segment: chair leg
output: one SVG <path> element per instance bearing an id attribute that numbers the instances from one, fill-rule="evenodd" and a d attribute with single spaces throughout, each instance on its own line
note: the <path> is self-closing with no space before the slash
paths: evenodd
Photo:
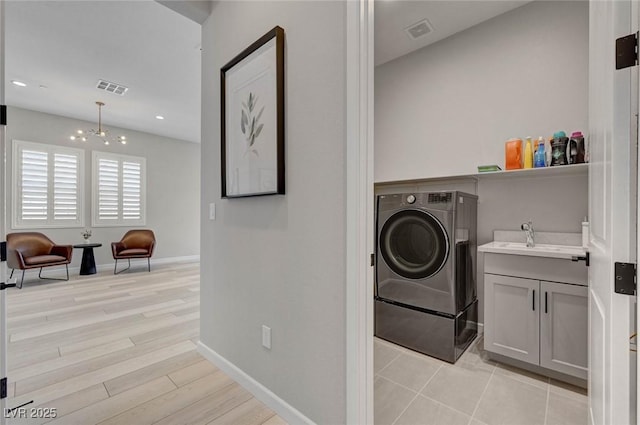
<path id="1" fill-rule="evenodd" d="M 41 267 L 39 272 L 39 276 L 38 277 L 43 280 L 47 280 L 64 281 L 68 281 L 69 279 L 68 264 L 65 264 L 66 272 L 66 278 L 58 278 L 42 277 L 41 275 L 43 268 Z"/>
<path id="2" fill-rule="evenodd" d="M 114 275 L 118 273 L 116 273 L 117 268 L 117 264 L 118 260 L 116 258 L 115 260 L 114 271 Z"/>
<path id="3" fill-rule="evenodd" d="M 150 273 L 150 257 L 148 257 L 148 270 Z"/>
<path id="4" fill-rule="evenodd" d="M 116 258 L 116 263 L 114 267 L 114 275 L 116 275 L 121 273 L 125 271 L 130 269 L 130 259 L 128 259 L 128 267 L 125 268 L 125 269 L 118 271 L 116 271 L 117 267 L 117 260 Z"/>
<path id="5" fill-rule="evenodd" d="M 11 272 L 9 279 L 11 279 L 14 273 L 15 269 L 12 269 Z"/>
<path id="6" fill-rule="evenodd" d="M 17 287 L 20 289 L 22 289 L 23 285 L 24 278 L 25 272 L 27 270 L 23 270 L 22 273 L 21 281 L 19 286 Z"/>

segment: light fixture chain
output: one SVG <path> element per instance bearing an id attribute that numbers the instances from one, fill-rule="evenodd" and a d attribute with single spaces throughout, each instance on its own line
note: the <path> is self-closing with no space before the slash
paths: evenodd
<path id="1" fill-rule="evenodd" d="M 92 135 L 100 137 L 103 141 L 105 145 L 109 145 L 109 141 L 107 137 L 107 130 L 102 130 L 101 110 L 105 103 L 100 101 L 95 102 L 98 107 L 98 130 L 90 130 L 86 132 L 80 130 L 76 131 L 79 136 L 74 135 L 70 136 L 70 140 L 75 140 L 79 139 L 86 143 L 87 137 Z M 128 143 L 125 136 L 119 136 L 114 140 L 124 145 L 124 144 Z"/>

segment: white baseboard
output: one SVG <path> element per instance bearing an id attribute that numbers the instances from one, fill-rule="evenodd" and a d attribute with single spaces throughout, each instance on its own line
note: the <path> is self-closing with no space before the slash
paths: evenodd
<path id="1" fill-rule="evenodd" d="M 152 270 L 154 265 L 168 264 L 175 263 L 179 263 L 200 262 L 200 255 L 194 255 L 192 256 L 169 257 L 161 258 L 151 258 L 151 262 Z M 97 271 L 113 270 L 114 266 L 114 262 L 110 263 L 102 264 L 96 266 Z M 146 269 L 146 259 L 133 260 L 135 261 L 144 262 L 144 266 Z M 73 267 L 73 271 L 79 271 L 79 267 Z M 70 268 L 71 273 L 72 268 Z"/>
<path id="2" fill-rule="evenodd" d="M 252 394 L 259 400 L 277 413 L 283 420 L 292 425 L 299 424 L 313 424 L 315 423 L 303 414 L 239 368 L 200 341 L 197 344 L 199 353 L 216 366 L 228 375 L 244 388 Z"/>
<path id="3" fill-rule="evenodd" d="M 200 262 L 200 255 L 193 255 L 191 256 L 170 257 L 151 259 L 152 271 L 154 265 L 182 263 Z M 63 278 L 65 271 L 64 265 L 44 269 L 44 276 L 49 277 Z M 109 271 L 113 271 L 114 263 L 104 264 L 96 265 L 96 269 L 98 272 Z M 69 273 L 69 277 L 77 276 L 80 270 L 80 266 L 68 267 Z M 25 275 L 25 283 L 30 279 L 36 279 L 33 273 L 41 269 L 33 269 L 27 270 L 28 275 Z M 14 283 L 18 281 L 21 271 L 17 270 L 10 282 Z M 135 260 L 138 261 L 144 260 L 142 267 L 146 270 L 147 264 L 145 259 Z"/>
<path id="4" fill-rule="evenodd" d="M 191 256 L 170 257 L 160 258 L 151 258 L 151 262 L 152 270 L 154 265 L 166 264 L 179 263 L 183 263 L 200 262 L 200 255 L 193 255 Z M 107 271 L 113 271 L 114 266 L 114 262 L 111 263 L 95 265 L 98 272 Z M 80 268 L 78 265 L 73 267 L 69 267 L 69 271 L 70 275 L 79 273 Z M 146 269 L 146 258 L 144 259 L 134 260 L 139 261 Z M 142 261 L 145 263 L 143 265 Z"/>
<path id="5" fill-rule="evenodd" d="M 192 255 L 190 256 L 171 257 L 159 258 L 155 259 L 152 257 L 151 261 L 153 266 L 154 262 L 156 264 L 183 263 L 198 262 L 200 261 L 200 255 Z"/>

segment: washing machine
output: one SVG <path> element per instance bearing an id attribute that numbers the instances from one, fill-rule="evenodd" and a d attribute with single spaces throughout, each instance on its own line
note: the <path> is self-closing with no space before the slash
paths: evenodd
<path id="1" fill-rule="evenodd" d="M 477 335 L 476 237 L 477 211 L 477 196 L 457 191 L 402 193 L 377 196 L 376 201 L 376 241 L 375 335 L 408 348 L 454 363 Z"/>

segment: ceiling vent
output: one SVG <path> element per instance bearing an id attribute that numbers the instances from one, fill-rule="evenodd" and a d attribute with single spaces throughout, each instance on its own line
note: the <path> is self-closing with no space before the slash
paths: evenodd
<path id="1" fill-rule="evenodd" d="M 433 28 L 429 22 L 425 19 L 412 25 L 404 29 L 410 39 L 415 40 L 420 38 L 432 32 Z"/>
<path id="2" fill-rule="evenodd" d="M 96 87 L 101 90 L 104 90 L 108 92 L 122 96 L 127 92 L 129 88 L 125 86 L 115 83 L 100 79 L 98 82 Z"/>

